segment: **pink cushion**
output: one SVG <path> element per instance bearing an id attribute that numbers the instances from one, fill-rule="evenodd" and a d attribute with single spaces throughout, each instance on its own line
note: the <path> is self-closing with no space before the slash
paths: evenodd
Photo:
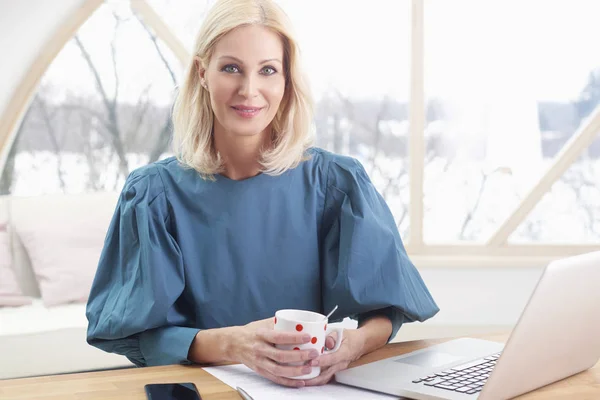
<path id="1" fill-rule="evenodd" d="M 16 232 L 28 255 L 45 305 L 52 306 L 68 303 L 79 303 L 87 300 L 103 246 L 106 234 L 116 203 L 117 195 L 112 193 L 97 193 L 77 195 L 50 195 L 13 199 L 11 210 Z"/>
<path id="2" fill-rule="evenodd" d="M 31 304 L 32 302 L 31 298 L 23 295 L 16 279 L 14 272 L 11 268 L 12 261 L 9 236 L 5 225 L 0 224 L 0 306 L 18 306 Z"/>
<path id="3" fill-rule="evenodd" d="M 30 257 L 40 288 L 43 301 L 46 306 L 51 306 L 73 302 L 83 302 L 87 301 L 88 296 L 98 263 L 105 234 L 105 231 L 86 231 L 80 230 L 81 236 L 60 234 L 63 232 L 43 232 L 37 231 L 19 232 L 19 235 L 24 243 Z"/>

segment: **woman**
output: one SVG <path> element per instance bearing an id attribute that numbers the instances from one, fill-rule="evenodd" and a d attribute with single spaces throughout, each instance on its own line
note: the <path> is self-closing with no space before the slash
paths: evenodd
<path id="1" fill-rule="evenodd" d="M 179 363 L 241 362 L 280 385 L 297 386 L 324 384 L 355 359 L 386 344 L 396 334 L 402 323 L 430 318 L 439 310 L 408 257 L 388 208 L 357 160 L 310 147 L 311 99 L 299 67 L 298 50 L 286 15 L 270 0 L 219 0 L 211 9 L 199 33 L 192 59 L 173 112 L 175 157 L 137 169 L 128 176 L 111 223 L 87 308 L 89 343 L 107 351 L 123 354 L 139 366 Z M 273 345 L 309 342 L 302 334 L 274 334 L 272 317 L 277 309 L 292 308 L 326 312 L 339 304 L 336 320 L 349 316 L 358 320 L 359 328 L 347 331 L 339 351 L 331 354 L 279 350 Z M 321 376 L 308 381 L 289 379 L 306 373 L 313 365 L 321 365 Z M 303 366 L 288 366 L 284 363 L 306 361 Z M 336 339 L 329 337 L 326 346 L 333 347 Z"/>

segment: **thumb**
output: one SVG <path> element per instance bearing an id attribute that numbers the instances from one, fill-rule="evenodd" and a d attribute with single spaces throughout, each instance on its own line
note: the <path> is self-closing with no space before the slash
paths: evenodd
<path id="1" fill-rule="evenodd" d="M 332 336 L 328 336 L 326 339 L 325 343 L 325 347 L 328 349 L 331 349 L 335 347 L 336 343 L 336 339 Z"/>

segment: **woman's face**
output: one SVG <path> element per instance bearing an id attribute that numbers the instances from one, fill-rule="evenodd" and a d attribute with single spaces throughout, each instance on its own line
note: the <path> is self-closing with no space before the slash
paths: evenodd
<path id="1" fill-rule="evenodd" d="M 215 133 L 236 136 L 250 136 L 260 134 L 266 131 L 277 112 L 285 91 L 285 76 L 283 68 L 283 44 L 281 38 L 274 32 L 267 28 L 257 25 L 250 25 L 237 28 L 222 37 L 215 45 L 214 51 L 206 70 L 200 69 L 200 79 L 204 79 L 210 94 L 211 105 L 215 116 Z"/>

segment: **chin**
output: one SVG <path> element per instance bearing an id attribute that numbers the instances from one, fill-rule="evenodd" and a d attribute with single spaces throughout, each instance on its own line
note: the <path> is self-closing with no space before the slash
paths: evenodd
<path id="1" fill-rule="evenodd" d="M 258 135 L 264 131 L 266 127 L 262 127 L 262 126 L 254 128 L 252 127 L 237 127 L 233 126 L 229 131 L 235 135 L 236 136 L 243 136 L 245 137 L 254 136 Z"/>

